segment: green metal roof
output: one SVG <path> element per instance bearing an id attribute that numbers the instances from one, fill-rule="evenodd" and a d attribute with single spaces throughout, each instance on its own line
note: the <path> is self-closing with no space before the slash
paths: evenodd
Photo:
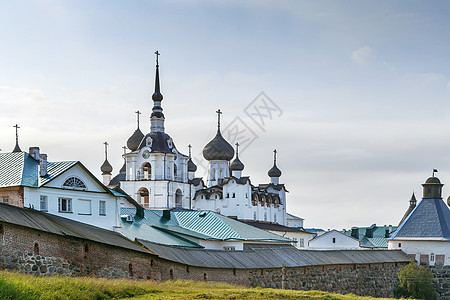
<path id="1" fill-rule="evenodd" d="M 39 186 L 40 186 L 44 185 L 72 167 L 78 163 L 80 163 L 77 161 L 63 161 L 59 162 L 48 162 L 47 165 L 47 175 L 43 177 L 40 177 L 40 182 Z M 37 177 L 37 172 L 36 175 Z"/>
<path id="2" fill-rule="evenodd" d="M 15 186 L 39 187 L 47 183 L 75 165 L 80 162 L 74 161 L 52 162 L 47 162 L 47 168 L 48 174 L 43 177 L 39 177 L 39 162 L 31 157 L 27 152 L 15 152 L 13 153 L 0 153 L 0 187 Z"/>

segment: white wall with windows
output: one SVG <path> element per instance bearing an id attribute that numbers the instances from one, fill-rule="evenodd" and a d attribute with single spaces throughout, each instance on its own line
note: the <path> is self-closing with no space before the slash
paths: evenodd
<path id="1" fill-rule="evenodd" d="M 310 233 L 298 232 L 288 232 L 272 231 L 270 230 L 269 232 L 291 239 L 293 242 L 292 244 L 297 248 L 301 250 L 303 249 L 307 249 L 309 248 L 308 244 L 310 240 L 314 237 L 314 234 Z"/>
<path id="2" fill-rule="evenodd" d="M 439 261 L 443 261 L 443 265 L 450 265 L 450 241 L 445 241 L 421 240 L 410 240 L 397 239 L 393 240 L 388 240 L 388 249 L 401 250 L 412 257 L 420 264 L 421 262 L 428 261 L 428 264 L 435 265 Z"/>
<path id="3" fill-rule="evenodd" d="M 120 207 L 134 207 L 126 198 L 115 196 L 105 190 L 101 185 L 79 166 L 75 166 L 40 188 L 24 187 L 24 207 L 31 208 L 103 228 L 110 230 L 119 230 L 121 225 L 120 216 Z"/>
<path id="4" fill-rule="evenodd" d="M 320 250 L 352 250 L 360 248 L 360 241 L 352 237 L 346 235 L 338 231 L 333 229 L 322 234 L 310 240 L 309 241 L 309 249 Z"/>

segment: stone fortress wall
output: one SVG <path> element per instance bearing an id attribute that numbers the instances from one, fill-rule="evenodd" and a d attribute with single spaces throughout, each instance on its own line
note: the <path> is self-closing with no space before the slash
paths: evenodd
<path id="1" fill-rule="evenodd" d="M 380 297 L 391 297 L 393 288 L 396 283 L 397 273 L 404 264 L 400 263 L 336 265 L 267 269 L 224 269 L 195 267 L 162 259 L 150 253 L 136 251 L 67 236 L 62 236 L 7 223 L 0 223 L 0 269 L 13 270 L 38 276 L 64 275 L 71 276 L 91 276 L 109 278 L 128 278 L 160 281 L 181 279 L 203 281 L 219 281 L 251 287 L 259 286 L 273 288 L 281 288 L 283 280 L 285 288 L 290 289 L 308 290 L 312 289 L 342 293 L 350 293 Z"/>

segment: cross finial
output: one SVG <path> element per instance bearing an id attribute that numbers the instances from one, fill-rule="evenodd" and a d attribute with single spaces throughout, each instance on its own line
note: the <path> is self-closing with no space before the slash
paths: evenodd
<path id="1" fill-rule="evenodd" d="M 122 147 L 122 148 L 124 152 L 125 155 L 126 153 L 127 147 L 125 146 Z"/>
<path id="2" fill-rule="evenodd" d="M 158 50 L 154 52 L 156 56 L 156 65 L 158 68 L 159 64 L 159 56 L 160 54 Z"/>
<path id="3" fill-rule="evenodd" d="M 239 144 L 237 141 L 235 145 L 236 145 L 236 158 L 238 155 Z"/>
<path id="4" fill-rule="evenodd" d="M 139 129 L 139 123 L 140 123 L 139 119 L 139 115 L 142 114 L 138 109 L 135 113 L 137 114 L 137 126 Z"/>
<path id="5" fill-rule="evenodd" d="M 218 129 L 220 129 L 220 116 L 222 113 L 220 109 L 219 108 L 216 112 L 218 115 Z"/>
<path id="6" fill-rule="evenodd" d="M 107 159 L 107 146 L 110 145 L 106 142 L 102 143 L 105 145 L 105 159 Z"/>
<path id="7" fill-rule="evenodd" d="M 276 164 L 276 159 L 277 151 L 275 148 L 273 152 L 274 152 L 274 164 Z"/>
<path id="8" fill-rule="evenodd" d="M 17 125 L 12 126 L 16 128 L 16 142 L 18 139 L 18 130 L 20 127 L 16 124 Z"/>
<path id="9" fill-rule="evenodd" d="M 191 144 L 188 145 L 189 151 L 189 158 L 191 158 L 191 148 L 192 148 Z"/>

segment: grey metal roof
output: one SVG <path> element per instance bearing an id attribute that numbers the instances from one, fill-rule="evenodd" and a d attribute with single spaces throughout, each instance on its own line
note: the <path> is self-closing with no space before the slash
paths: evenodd
<path id="1" fill-rule="evenodd" d="M 273 231 L 286 232 L 296 232 L 301 233 L 314 234 L 306 231 L 302 228 L 289 227 L 275 223 L 264 222 L 260 221 L 248 220 L 238 220 L 240 221 L 251 226 L 252 226 L 256 227 L 260 229 Z"/>
<path id="2" fill-rule="evenodd" d="M 232 268 L 243 269 L 266 268 L 281 268 L 283 264 L 287 267 L 293 267 L 327 265 L 364 264 L 395 262 L 408 262 L 410 259 L 405 253 L 399 250 L 333 250 L 327 251 L 299 250 L 291 246 L 258 248 L 254 248 L 250 250 L 238 251 L 229 251 L 202 249 L 182 248 L 160 245 L 141 239 L 137 239 L 137 242 L 141 244 L 164 259 L 193 266 L 212 268 Z"/>
<path id="3" fill-rule="evenodd" d="M 24 152 L 13 152 L 11 153 L 0 153 L 0 187 L 13 186 L 18 186 L 22 185 L 27 186 L 37 187 L 38 183 L 37 179 L 38 165 L 39 163 L 28 155 L 28 153 Z"/>
<path id="4" fill-rule="evenodd" d="M 89 240 L 109 245 L 147 253 L 149 252 L 137 245 L 120 234 L 115 232 L 65 218 L 38 211 L 31 209 L 21 208 L 1 203 L 0 204 L 0 222 L 8 223 L 26 227 L 58 235 L 67 236 Z"/>
<path id="5" fill-rule="evenodd" d="M 442 199 L 437 199 L 425 198 L 427 199 L 422 199 L 410 214 L 393 234 L 390 239 L 404 239 L 433 240 L 450 241 L 450 209 L 445 204 Z"/>

